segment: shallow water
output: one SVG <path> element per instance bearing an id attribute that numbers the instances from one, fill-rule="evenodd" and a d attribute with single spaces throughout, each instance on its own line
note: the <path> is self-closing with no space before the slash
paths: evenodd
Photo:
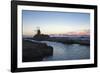
<path id="1" fill-rule="evenodd" d="M 60 60 L 74 60 L 85 59 L 89 59 L 90 57 L 90 47 L 88 46 L 76 44 L 66 44 L 55 42 L 45 41 L 41 41 L 44 43 L 48 43 L 46 44 L 53 47 L 53 56 L 51 56 L 43 58 L 43 61 L 47 61 Z"/>

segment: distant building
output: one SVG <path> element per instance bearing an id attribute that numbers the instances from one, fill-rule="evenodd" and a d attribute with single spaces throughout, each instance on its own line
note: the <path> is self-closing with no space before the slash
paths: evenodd
<path id="1" fill-rule="evenodd" d="M 40 35 L 41 33 L 40 29 L 37 30 L 37 35 Z"/>
<path id="2" fill-rule="evenodd" d="M 39 29 L 37 29 L 37 34 L 34 36 L 33 37 L 34 40 L 40 40 L 38 41 L 47 40 L 50 38 L 49 35 L 41 34 L 41 30 Z"/>

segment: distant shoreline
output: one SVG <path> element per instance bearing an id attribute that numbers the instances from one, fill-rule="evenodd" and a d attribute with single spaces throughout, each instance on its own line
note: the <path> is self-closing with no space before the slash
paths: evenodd
<path id="1" fill-rule="evenodd" d="M 69 37 L 51 37 L 48 39 L 42 40 L 44 41 L 48 41 L 59 42 L 65 44 L 78 44 L 83 45 L 90 46 L 90 38 L 88 37 L 73 37 L 75 38 Z M 31 38 L 27 38 L 30 39 L 35 40 L 37 39 Z"/>

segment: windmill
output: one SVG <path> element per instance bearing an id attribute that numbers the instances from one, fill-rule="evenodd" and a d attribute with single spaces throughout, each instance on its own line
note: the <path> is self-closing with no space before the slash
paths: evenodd
<path id="1" fill-rule="evenodd" d="M 40 35 L 41 34 L 40 27 L 35 27 L 38 28 L 34 31 L 38 33 L 35 34 Z"/>

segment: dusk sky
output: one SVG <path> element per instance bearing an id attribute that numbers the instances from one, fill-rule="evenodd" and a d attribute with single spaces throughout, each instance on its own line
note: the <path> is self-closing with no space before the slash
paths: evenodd
<path id="1" fill-rule="evenodd" d="M 48 11 L 50 12 L 46 11 L 42 11 L 26 10 L 22 10 L 22 15 L 23 31 L 23 35 L 30 36 L 32 36 L 36 34 L 37 27 L 40 27 L 41 32 L 44 34 L 65 34 L 74 35 L 72 34 L 81 35 L 89 35 L 90 27 L 90 14 L 88 13 L 83 13 L 67 12 L 58 12 L 50 11 L 52 12 Z"/>

